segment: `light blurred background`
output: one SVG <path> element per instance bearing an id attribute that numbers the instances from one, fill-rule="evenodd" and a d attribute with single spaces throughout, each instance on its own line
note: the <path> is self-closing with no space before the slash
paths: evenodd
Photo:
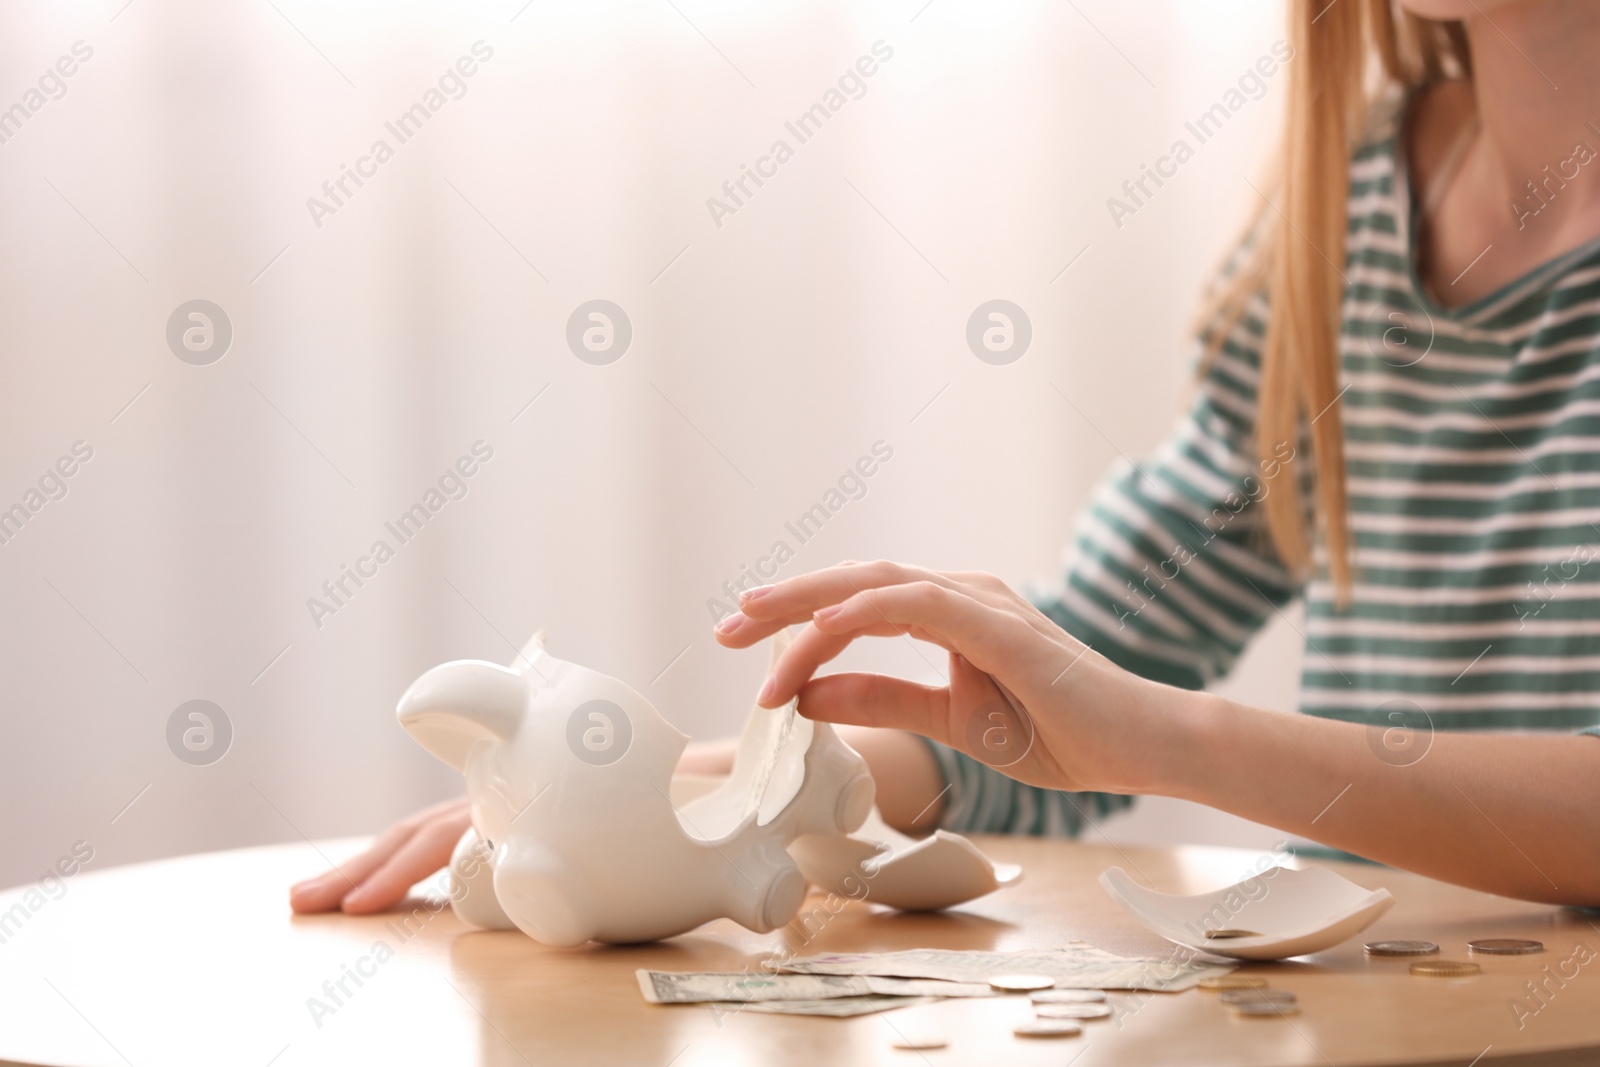
<path id="1" fill-rule="evenodd" d="M 695 739 L 732 735 L 760 681 L 765 653 L 719 650 L 707 601 L 761 556 L 879 440 L 894 455 L 782 572 L 878 556 L 1052 583 L 1080 505 L 1122 454 L 1147 453 L 1171 426 L 1189 390 L 1194 299 L 1246 214 L 1282 101 L 1280 75 L 1119 229 L 1105 205 L 1282 36 L 1278 3 L 967 0 L 826 0 L 446 3 L 144 0 L 60 4 L 31 0 L 0 9 L 0 108 L 22 105 L 0 118 L 1 509 L 11 507 L 81 440 L 94 454 L 0 549 L 0 802 L 5 810 L 0 885 L 30 881 L 82 839 L 101 866 L 200 850 L 366 832 L 460 787 L 395 725 L 395 699 L 429 665 L 461 656 L 501 660 L 540 626 L 557 655 L 627 679 Z M 425 528 L 318 627 L 306 602 L 369 546 L 479 440 L 494 454 Z M 1268 844 L 1271 831 L 1176 802 L 1146 800 L 1103 826 L 1114 840 Z M 1225 685 L 1232 695 L 1269 707 L 1293 707 L 1299 640 L 1280 620 Z M 980 362 L 964 340 L 971 311 L 991 298 L 1016 302 L 1032 321 L 1031 348 L 1006 367 Z M 630 347 L 609 366 L 581 362 L 565 342 L 569 315 L 594 298 L 615 302 L 632 322 Z M 165 336 L 173 311 L 197 298 L 221 307 L 234 334 L 223 357 L 202 366 L 177 359 Z M 168 718 L 196 698 L 221 707 L 233 731 L 223 759 L 191 766 L 168 749 Z M 878 43 L 893 53 L 806 144 L 785 130 Z M 796 153 L 719 227 L 706 203 L 782 137 Z M 387 129 L 479 43 L 477 66 L 404 145 Z M 384 138 L 395 154 L 318 220 L 306 203 Z M 902 641 L 852 651 L 843 664 L 932 680 L 929 665 Z M 81 42 L 73 75 L 39 81 Z"/>

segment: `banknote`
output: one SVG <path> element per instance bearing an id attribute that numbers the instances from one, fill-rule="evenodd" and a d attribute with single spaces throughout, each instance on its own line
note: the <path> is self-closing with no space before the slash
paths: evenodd
<path id="1" fill-rule="evenodd" d="M 985 983 L 959 983 L 938 980 L 860 975 L 765 974 L 757 972 L 665 972 L 640 969 L 635 973 L 645 1000 L 652 1003 L 806 1001 L 875 995 L 884 996 L 986 997 L 1000 994 Z"/>
<path id="2" fill-rule="evenodd" d="M 883 976 L 942 980 L 959 983 L 985 983 L 995 975 L 1025 974 L 1050 976 L 1059 988 L 1120 989 L 1178 991 L 1190 988 L 1203 979 L 1229 973 L 1235 966 L 1193 962 L 1174 958 L 1142 958 L 1117 956 L 1079 942 L 1057 947 L 1009 952 L 921 949 L 889 953 L 827 955 L 790 959 L 779 967 L 783 972 L 819 976 Z"/>
<path id="3" fill-rule="evenodd" d="M 871 993 L 882 995 L 952 997 L 962 998 L 1000 996 L 1006 994 L 986 983 L 967 983 L 933 979 L 866 975 L 862 977 Z"/>
<path id="4" fill-rule="evenodd" d="M 777 1000 L 725 1005 L 730 1010 L 814 1016 L 849 1017 L 880 1012 L 933 1002 L 938 998 L 924 997 L 866 995 L 812 1000 Z"/>
<path id="5" fill-rule="evenodd" d="M 767 974 L 756 972 L 708 973 L 684 972 L 663 972 L 640 969 L 636 973 L 644 1000 L 653 1003 L 807 1001 L 868 995 L 872 992 L 865 978 L 851 975 Z"/>

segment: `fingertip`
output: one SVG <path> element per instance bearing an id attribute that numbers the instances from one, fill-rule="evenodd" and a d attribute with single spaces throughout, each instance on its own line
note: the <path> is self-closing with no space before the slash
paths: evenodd
<path id="1" fill-rule="evenodd" d="M 354 916 L 359 916 L 368 914 L 379 909 L 370 906 L 365 898 L 358 898 L 354 901 L 347 898 L 340 902 L 338 910 L 344 914 Z"/>
<path id="2" fill-rule="evenodd" d="M 325 876 L 318 876 L 293 884 L 289 890 L 289 900 L 292 911 L 302 914 L 308 914 L 326 911 L 334 907 L 338 902 L 337 894 L 330 893 L 330 888 Z"/>
<path id="3" fill-rule="evenodd" d="M 757 697 L 756 703 L 760 707 L 767 710 L 777 710 L 796 698 L 797 694 L 788 687 L 780 688 L 777 683 L 777 677 L 773 675 L 763 687 Z"/>
<path id="4" fill-rule="evenodd" d="M 387 904 L 365 884 L 350 891 L 340 900 L 339 909 L 346 914 L 363 915 L 382 910 Z"/>
<path id="5" fill-rule="evenodd" d="M 835 636 L 850 629 L 849 621 L 844 618 L 846 611 L 844 604 L 834 604 L 814 611 L 811 620 L 812 625 L 820 632 Z"/>

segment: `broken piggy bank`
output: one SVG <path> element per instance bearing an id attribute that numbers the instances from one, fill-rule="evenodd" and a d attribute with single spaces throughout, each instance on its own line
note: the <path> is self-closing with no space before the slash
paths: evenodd
<path id="1" fill-rule="evenodd" d="M 483 661 L 456 661 L 429 670 L 402 695 L 398 721 L 428 751 L 465 774 L 473 824 L 459 842 L 451 866 L 453 908 L 464 921 L 484 928 L 518 928 L 545 945 L 570 946 L 593 940 L 622 944 L 669 937 L 724 916 L 760 933 L 788 922 L 800 908 L 809 881 L 825 889 L 855 885 L 853 896 L 908 909 L 946 908 L 1017 880 L 1018 869 L 990 863 L 969 841 L 942 831 L 918 842 L 900 836 L 873 817 L 866 833 L 853 836 L 873 815 L 875 785 L 864 760 L 828 726 L 799 717 L 795 700 L 778 710 L 754 708 L 743 733 L 730 777 L 705 786 L 674 788 L 673 773 L 687 740 L 642 696 L 621 681 L 549 655 L 538 633 L 510 668 Z M 774 658 L 788 638 L 778 635 Z"/>

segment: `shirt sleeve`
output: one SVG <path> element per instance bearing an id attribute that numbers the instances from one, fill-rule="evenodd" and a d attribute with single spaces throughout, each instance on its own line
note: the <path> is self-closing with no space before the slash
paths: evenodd
<path id="1" fill-rule="evenodd" d="M 1034 592 L 1030 599 L 1052 620 L 1107 659 L 1137 674 L 1177 687 L 1198 689 L 1229 672 L 1253 634 L 1299 591 L 1299 582 L 1272 553 L 1258 502 L 1271 490 L 1268 479 L 1282 469 L 1305 485 L 1311 461 L 1299 442 L 1286 442 L 1258 457 L 1253 437 L 1265 304 L 1260 297 L 1227 333 L 1199 379 L 1196 397 L 1172 434 L 1147 463 L 1122 465 L 1098 488 L 1080 519 L 1058 588 Z M 948 788 L 942 825 L 956 831 L 1073 836 L 1102 816 L 1129 806 L 1133 798 L 1101 793 L 1067 793 L 1024 785 L 964 754 L 932 744 Z"/>

